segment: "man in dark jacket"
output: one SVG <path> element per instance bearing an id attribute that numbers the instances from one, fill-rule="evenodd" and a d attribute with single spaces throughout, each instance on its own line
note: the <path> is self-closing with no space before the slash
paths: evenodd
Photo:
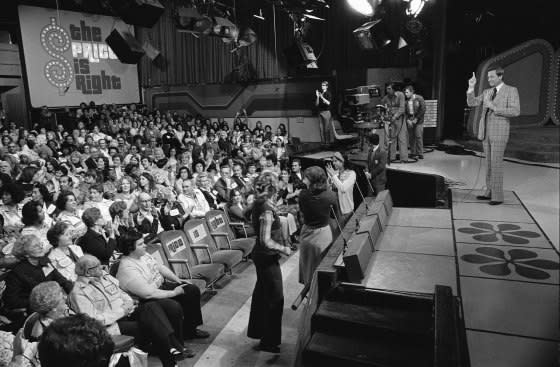
<path id="1" fill-rule="evenodd" d="M 387 152 L 382 149 L 379 144 L 379 136 L 376 134 L 371 134 L 368 139 L 369 139 L 370 146 L 367 163 L 366 176 L 370 181 L 371 185 L 375 191 L 375 195 L 384 190 L 387 181 L 386 174 Z"/>

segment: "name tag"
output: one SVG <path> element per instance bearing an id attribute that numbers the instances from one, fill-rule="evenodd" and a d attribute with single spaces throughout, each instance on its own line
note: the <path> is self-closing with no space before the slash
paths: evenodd
<path id="1" fill-rule="evenodd" d="M 47 265 L 42 267 L 43 272 L 45 276 L 48 276 L 54 269 L 51 264 L 47 264 Z"/>
<path id="2" fill-rule="evenodd" d="M 56 209 L 56 206 L 52 204 L 50 204 L 47 209 L 47 214 L 51 215 Z"/>
<path id="3" fill-rule="evenodd" d="M 170 210 L 170 215 L 172 216 L 176 216 L 180 215 L 179 210 L 177 209 L 174 209 Z"/>

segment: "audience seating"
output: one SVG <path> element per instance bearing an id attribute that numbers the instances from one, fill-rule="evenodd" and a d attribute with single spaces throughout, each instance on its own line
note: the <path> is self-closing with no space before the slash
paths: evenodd
<path id="1" fill-rule="evenodd" d="M 210 234 L 204 219 L 192 219 L 185 222 L 185 223 L 183 228 L 189 242 L 191 248 L 203 247 L 211 255 L 205 257 L 211 262 L 225 265 L 227 271 L 231 274 L 231 269 L 236 265 L 242 261 L 243 257 L 241 252 L 236 250 L 222 250 L 218 248 L 214 240 Z M 198 256 L 199 252 L 196 253 L 200 261 L 204 255 Z"/>
<path id="2" fill-rule="evenodd" d="M 244 258 L 247 258 L 251 253 L 256 241 L 255 238 L 246 238 L 236 239 L 230 227 L 227 217 L 222 210 L 211 210 L 207 212 L 205 217 L 211 234 L 214 238 L 220 249 L 223 248 L 242 251 Z"/>
<path id="3" fill-rule="evenodd" d="M 230 227 L 236 228 L 240 228 L 242 231 L 245 238 L 251 237 L 255 235 L 254 232 L 253 228 L 251 227 L 249 232 L 247 231 L 248 227 L 249 226 L 245 223 L 232 221 L 228 211 L 227 209 L 223 211 L 227 218 L 228 224 L 229 222 Z"/>
<path id="4" fill-rule="evenodd" d="M 211 286 L 224 275 L 225 270 L 223 264 L 214 263 L 206 264 L 200 263 L 193 249 L 203 249 L 207 251 L 209 257 L 212 258 L 207 246 L 189 246 L 187 238 L 184 232 L 180 230 L 172 230 L 158 234 L 165 255 L 174 272 L 181 278 L 190 279 L 201 279 L 205 280 L 208 286 Z"/>

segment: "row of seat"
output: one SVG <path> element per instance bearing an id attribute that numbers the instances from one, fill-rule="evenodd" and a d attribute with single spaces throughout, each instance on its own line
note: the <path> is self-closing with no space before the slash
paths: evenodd
<path id="1" fill-rule="evenodd" d="M 236 238 L 231 227 L 244 224 L 230 222 L 226 212 L 219 210 L 212 210 L 207 212 L 204 219 L 191 219 L 185 222 L 182 230 L 176 230 L 166 231 L 158 234 L 158 242 L 154 242 L 147 245 L 147 250 L 157 261 L 173 270 L 177 276 L 183 279 L 189 279 L 192 283 L 200 288 L 202 292 L 212 288 L 213 284 L 227 273 L 231 274 L 232 268 L 248 258 L 255 245 L 255 238 Z"/>

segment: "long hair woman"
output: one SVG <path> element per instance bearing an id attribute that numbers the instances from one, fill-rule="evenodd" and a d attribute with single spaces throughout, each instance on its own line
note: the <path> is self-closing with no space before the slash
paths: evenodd
<path id="1" fill-rule="evenodd" d="M 333 210 L 338 214 L 338 201 L 335 193 L 327 190 L 327 177 L 325 171 L 321 168 L 317 166 L 313 166 L 306 169 L 304 172 L 303 182 L 307 185 L 307 189 L 303 189 L 300 193 L 299 198 L 299 205 L 303 218 L 304 224 L 301 229 L 300 236 L 299 282 L 305 285 L 310 285 L 314 271 L 320 262 L 322 254 L 330 245 L 333 239 L 332 231 L 329 225 L 330 214 Z"/>
<path id="2" fill-rule="evenodd" d="M 277 179 L 274 174 L 267 172 L 260 175 L 255 182 L 257 194 L 253 209 L 253 226 L 257 234 L 257 241 L 252 253 L 252 257 L 255 264 L 257 275 L 257 281 L 253 292 L 248 329 L 248 337 L 260 340 L 260 344 L 255 349 L 275 353 L 280 353 L 282 316 L 284 302 L 282 276 L 279 261 L 280 255 L 290 255 L 291 251 L 289 247 L 283 245 L 281 224 L 275 206 L 277 191 Z"/>

